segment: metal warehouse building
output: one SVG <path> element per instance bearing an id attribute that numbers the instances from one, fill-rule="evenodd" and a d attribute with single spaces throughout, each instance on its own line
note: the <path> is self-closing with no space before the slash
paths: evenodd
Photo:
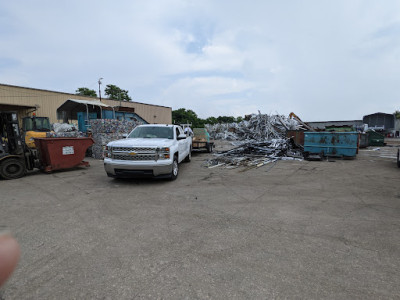
<path id="1" fill-rule="evenodd" d="M 37 116 L 48 117 L 52 123 L 63 121 L 57 115 L 57 108 L 69 99 L 86 100 L 98 100 L 98 98 L 85 97 L 73 94 L 39 89 L 9 85 L 0 83 L 0 110 L 17 110 L 22 117 L 30 114 L 35 111 Z M 165 123 L 170 124 L 172 121 L 172 108 L 163 106 L 134 102 L 121 102 L 121 108 L 126 108 L 134 112 L 149 123 Z M 120 101 L 105 99 L 102 98 L 102 103 L 114 107 L 120 107 Z"/>
<path id="2" fill-rule="evenodd" d="M 380 112 L 372 114 L 368 115 L 367 115 L 363 117 L 363 121 L 366 125 L 367 123 L 369 127 L 370 128 L 387 132 L 394 130 L 395 126 L 395 117 L 393 114 L 389 114 Z"/>

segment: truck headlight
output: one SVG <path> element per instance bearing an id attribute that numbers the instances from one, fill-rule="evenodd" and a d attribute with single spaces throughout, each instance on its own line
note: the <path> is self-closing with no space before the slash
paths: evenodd
<path id="1" fill-rule="evenodd" d="M 158 159 L 169 159 L 170 157 L 170 148 L 168 147 L 157 148 L 157 153 Z"/>
<path id="2" fill-rule="evenodd" d="M 108 146 L 105 146 L 104 151 L 104 157 L 106 157 L 111 158 L 112 156 L 112 147 Z"/>

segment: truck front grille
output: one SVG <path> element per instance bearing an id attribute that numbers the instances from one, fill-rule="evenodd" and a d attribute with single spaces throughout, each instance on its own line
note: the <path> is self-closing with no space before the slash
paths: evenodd
<path id="1" fill-rule="evenodd" d="M 143 155 L 139 154 L 135 155 L 123 154 L 114 154 L 113 157 L 113 159 L 122 160 L 141 161 L 150 160 L 155 160 L 157 156 L 153 155 Z"/>
<path id="2" fill-rule="evenodd" d="M 114 147 L 113 146 L 112 151 L 118 152 L 120 151 L 127 152 L 155 152 L 156 150 L 156 148 L 148 147 Z"/>
<path id="3" fill-rule="evenodd" d="M 156 160 L 156 148 L 146 147 L 113 147 L 112 150 L 112 158 L 115 159 L 120 160 L 141 161 L 145 161 Z"/>

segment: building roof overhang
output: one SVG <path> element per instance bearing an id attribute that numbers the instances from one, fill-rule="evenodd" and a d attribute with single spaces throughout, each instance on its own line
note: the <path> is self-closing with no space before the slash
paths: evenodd
<path id="1" fill-rule="evenodd" d="M 88 112 L 97 111 L 105 109 L 113 109 L 113 107 L 96 100 L 83 100 L 73 99 L 69 99 L 62 104 L 62 105 L 57 108 L 57 112 L 59 113 L 64 111 L 68 112 L 69 116 L 73 118 L 73 119 L 77 119 L 77 113 L 80 112 Z"/>
<path id="2" fill-rule="evenodd" d="M 35 110 L 40 107 L 37 105 L 15 104 L 7 103 L 6 103 L 0 103 L 0 111 L 17 111 L 25 109 L 31 109 Z"/>

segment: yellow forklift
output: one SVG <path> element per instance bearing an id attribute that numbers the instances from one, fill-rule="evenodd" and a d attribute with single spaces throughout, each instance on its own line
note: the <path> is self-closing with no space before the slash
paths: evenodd
<path id="1" fill-rule="evenodd" d="M 23 124 L 24 134 L 21 134 L 17 112 L 13 111 L 0 111 L 0 178 L 7 179 L 14 179 L 22 177 L 30 170 L 37 168 L 45 172 L 49 173 L 56 170 L 62 170 L 74 168 L 80 166 L 89 166 L 88 162 L 83 161 L 87 148 L 93 144 L 93 139 L 89 138 L 46 138 L 46 132 L 50 131 L 50 125 L 48 118 L 28 117 L 23 119 Z"/>
<path id="2" fill-rule="evenodd" d="M 36 146 L 34 140 L 36 138 L 46 138 L 46 133 L 51 131 L 51 126 L 50 121 L 48 117 L 37 117 L 34 112 L 32 117 L 26 117 L 22 118 L 22 128 L 24 140 L 26 145 L 30 148 L 34 149 Z"/>
<path id="3" fill-rule="evenodd" d="M 38 153 L 36 149 L 32 149 L 27 146 L 21 135 L 17 112 L 13 111 L 0 111 L 0 177 L 7 179 L 15 179 L 24 176 L 28 170 L 40 167 L 40 162 L 38 158 Z"/>

